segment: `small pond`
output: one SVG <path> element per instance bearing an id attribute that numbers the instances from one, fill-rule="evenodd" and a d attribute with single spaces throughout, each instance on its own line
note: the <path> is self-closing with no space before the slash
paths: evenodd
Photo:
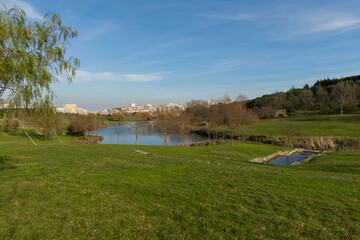
<path id="1" fill-rule="evenodd" d="M 126 122 L 100 129 L 96 131 L 96 135 L 103 136 L 102 144 L 115 144 L 130 145 L 134 145 L 136 140 L 136 133 L 134 123 L 130 122 Z M 137 145 L 164 145 L 164 141 L 162 137 L 157 133 L 151 129 L 151 123 L 146 123 L 142 128 L 139 134 L 138 138 Z M 175 146 L 179 144 L 184 144 L 184 136 L 179 134 L 172 134 L 168 136 L 168 146 Z M 193 143 L 203 141 L 207 141 L 207 138 L 194 133 L 187 136 L 187 143 Z"/>
<path id="2" fill-rule="evenodd" d="M 295 162 L 301 162 L 307 159 L 312 156 L 317 155 L 318 155 L 318 153 L 308 152 L 301 152 L 290 156 L 281 156 L 276 159 L 268 163 L 271 165 L 284 166 L 288 166 Z"/>

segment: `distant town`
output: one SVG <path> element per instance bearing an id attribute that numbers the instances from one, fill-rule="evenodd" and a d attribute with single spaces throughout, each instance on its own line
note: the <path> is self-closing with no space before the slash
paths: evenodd
<path id="1" fill-rule="evenodd" d="M 110 115 L 116 113 L 122 113 L 129 114 L 141 112 L 149 113 L 154 114 L 161 112 L 177 111 L 181 111 L 186 109 L 186 107 L 192 104 L 199 104 L 199 103 L 210 106 L 219 103 L 221 100 L 216 101 L 212 100 L 204 101 L 200 100 L 196 101 L 192 101 L 187 103 L 183 103 L 179 104 L 173 103 L 158 105 L 146 104 L 148 105 L 136 105 L 136 103 L 131 103 L 130 106 L 124 107 L 106 109 L 101 111 L 89 111 L 85 109 L 77 107 L 76 103 L 65 103 L 62 108 L 56 108 L 57 112 L 64 113 L 80 114 L 85 115 L 89 114 L 104 115 Z"/>
<path id="2" fill-rule="evenodd" d="M 131 103 L 130 106 L 115 108 L 106 109 L 101 111 L 90 111 L 86 109 L 78 107 L 76 103 L 65 103 L 62 108 L 56 108 L 56 111 L 60 113 L 66 113 L 86 115 L 88 114 L 105 115 L 110 115 L 116 113 L 120 113 L 129 114 L 142 112 L 147 113 L 154 114 L 162 112 L 178 111 L 182 111 L 186 109 L 190 105 L 198 104 L 210 106 L 220 103 L 228 103 L 232 102 L 230 98 L 223 98 L 225 99 L 211 100 L 193 100 L 189 102 L 180 104 L 174 103 L 155 105 L 150 104 L 144 105 L 138 105 L 135 103 Z M 0 109 L 6 108 L 10 105 L 6 104 L 0 104 Z M 25 108 L 25 106 L 20 106 L 19 108 Z M 31 108 L 31 105 L 28 107 Z"/>

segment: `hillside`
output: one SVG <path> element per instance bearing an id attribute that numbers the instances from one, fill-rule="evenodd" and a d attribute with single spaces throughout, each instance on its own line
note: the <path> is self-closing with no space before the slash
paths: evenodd
<path id="1" fill-rule="evenodd" d="M 101 145 L 73 145 L 70 138 L 62 138 L 66 144 L 62 145 L 52 142 L 47 142 L 37 147 L 28 147 L 26 138 L 19 136 L 12 136 L 2 133 L 0 137 L 0 233 L 1 239 L 18 239 L 22 238 L 45 239 L 152 239 L 156 238 L 169 239 L 190 239 L 205 238 L 209 239 L 252 238 L 293 239 L 299 238 L 326 239 L 353 239 L 360 235 L 360 204 L 359 200 L 360 184 L 360 153 L 329 153 L 319 157 L 310 162 L 291 167 L 278 167 L 245 162 L 254 157 L 267 155 L 282 148 L 256 144 L 221 145 L 214 147 L 200 147 L 192 148 Z M 152 153 L 152 155 L 143 155 L 131 150 L 136 149 Z"/>

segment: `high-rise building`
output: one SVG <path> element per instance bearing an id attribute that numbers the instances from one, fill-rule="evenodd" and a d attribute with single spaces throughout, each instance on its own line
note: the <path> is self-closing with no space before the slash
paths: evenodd
<path id="1" fill-rule="evenodd" d="M 65 111 L 65 112 L 70 113 L 76 113 L 76 104 L 74 103 L 65 103 L 63 106 L 63 107 Z"/>

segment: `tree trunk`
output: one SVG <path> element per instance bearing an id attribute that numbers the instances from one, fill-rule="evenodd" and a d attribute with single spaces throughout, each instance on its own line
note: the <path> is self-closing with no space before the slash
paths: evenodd
<path id="1" fill-rule="evenodd" d="M 231 143 L 233 147 L 234 145 L 233 137 L 234 133 L 235 132 L 231 131 Z"/>
<path id="2" fill-rule="evenodd" d="M 341 110 L 341 117 L 343 114 L 343 105 L 340 106 Z"/>
<path id="3" fill-rule="evenodd" d="M 291 137 L 288 137 L 288 140 L 287 147 L 290 147 L 291 145 Z"/>
<path id="4" fill-rule="evenodd" d="M 137 145 L 139 133 L 140 133 L 140 128 L 139 126 L 136 130 L 136 140 L 135 145 Z"/>
<path id="5" fill-rule="evenodd" d="M 323 115 L 323 105 L 324 104 L 320 103 L 320 115 Z"/>
<path id="6" fill-rule="evenodd" d="M 135 146 L 136 144 L 137 146 L 138 138 L 139 133 L 137 131 L 136 136 Z"/>
<path id="7" fill-rule="evenodd" d="M 209 130 L 208 132 L 208 138 L 209 146 L 211 146 L 211 134 Z"/>
<path id="8" fill-rule="evenodd" d="M 164 134 L 164 146 L 168 146 L 167 136 L 168 135 Z"/>
<path id="9" fill-rule="evenodd" d="M 218 144 L 217 143 L 217 140 L 218 136 L 217 135 L 217 131 L 215 129 L 215 140 L 214 145 Z"/>

